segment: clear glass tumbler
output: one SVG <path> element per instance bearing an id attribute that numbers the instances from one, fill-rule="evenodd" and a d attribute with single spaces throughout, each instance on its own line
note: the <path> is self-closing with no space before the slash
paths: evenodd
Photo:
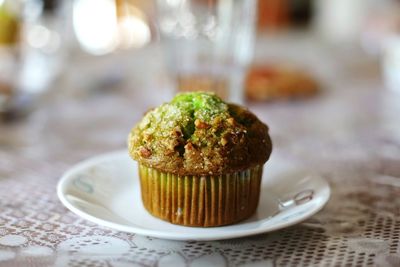
<path id="1" fill-rule="evenodd" d="M 252 59 L 255 34 L 257 0 L 157 0 L 158 21 L 161 37 L 161 41 L 165 51 L 168 71 L 171 76 L 176 91 L 213 91 L 226 100 L 242 104 L 244 94 L 243 89 L 244 77 L 248 66 Z"/>

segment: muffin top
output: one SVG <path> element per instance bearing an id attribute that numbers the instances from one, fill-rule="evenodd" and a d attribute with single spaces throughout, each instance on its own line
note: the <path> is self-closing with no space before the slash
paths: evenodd
<path id="1" fill-rule="evenodd" d="M 268 127 L 253 114 L 245 108 L 234 104 L 228 104 L 212 93 L 195 92 L 178 94 L 173 100 L 147 112 L 141 121 L 131 131 L 128 140 L 129 152 L 132 158 L 144 165 L 165 172 L 181 175 L 218 175 L 231 173 L 244 170 L 255 166 L 264 164 L 269 158 L 272 148 L 271 140 L 268 134 Z"/>

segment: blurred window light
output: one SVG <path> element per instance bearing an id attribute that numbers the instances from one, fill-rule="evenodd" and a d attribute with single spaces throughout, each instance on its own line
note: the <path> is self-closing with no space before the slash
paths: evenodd
<path id="1" fill-rule="evenodd" d="M 117 30 L 116 6 L 114 0 L 75 0 L 73 10 L 73 25 L 76 36 L 83 49 L 88 52 L 97 55 L 106 54 L 113 51 L 117 44 L 116 40 Z"/>
<path id="2" fill-rule="evenodd" d="M 146 15 L 130 1 L 124 0 L 126 1 L 117 1 L 118 5 L 117 12 L 118 22 L 118 26 L 119 48 L 127 49 L 128 48 L 138 48 L 142 47 L 151 41 L 151 32 L 148 24 L 146 19 Z"/>
<path id="3" fill-rule="evenodd" d="M 131 2 L 127 1 L 103 0 L 75 0 L 73 14 L 73 23 L 76 36 L 83 49 L 88 52 L 95 55 L 103 55 L 118 49 L 138 48 L 142 47 L 151 41 L 151 31 L 147 21 L 146 15 Z"/>
<path id="4" fill-rule="evenodd" d="M 131 48 L 129 47 L 139 48 L 145 45 L 150 42 L 151 38 L 151 33 L 149 27 L 143 20 L 138 17 L 132 16 L 125 16 L 119 20 L 119 46 L 122 48 Z"/>

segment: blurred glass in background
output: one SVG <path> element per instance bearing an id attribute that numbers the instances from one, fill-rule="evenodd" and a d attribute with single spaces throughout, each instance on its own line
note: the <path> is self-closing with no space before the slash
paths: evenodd
<path id="1" fill-rule="evenodd" d="M 92 81 L 100 80 L 93 85 L 103 84 L 110 85 L 110 80 L 123 79 L 122 75 L 113 72 L 109 78 L 109 68 L 93 68 L 96 64 L 96 59 L 84 55 L 110 55 L 114 52 L 139 48 L 148 44 L 152 38 L 151 25 L 148 14 L 152 7 L 152 1 L 130 0 L 0 0 L 0 112 L 7 113 L 31 108 L 50 89 L 61 85 L 53 86 L 55 81 L 60 77 L 69 79 L 70 72 L 74 69 L 70 67 L 80 63 L 87 67 L 77 68 L 83 71 L 79 77 L 87 75 Z M 71 87 L 79 87 L 83 77 L 72 81 Z M 117 62 L 118 68 L 110 67 L 115 70 L 121 69 L 121 62 Z M 115 61 L 108 57 L 107 61 Z"/>
<path id="2" fill-rule="evenodd" d="M 206 0 L 158 0 L 157 5 L 159 29 L 161 34 L 161 40 L 167 62 L 167 70 L 170 75 L 175 91 L 213 91 L 225 99 L 239 103 L 243 102 L 243 85 L 246 69 L 252 59 L 255 34 L 255 28 L 257 0 L 239 0 L 235 1 L 225 0 L 210 1 Z"/>
<path id="3" fill-rule="evenodd" d="M 326 40 L 333 43 L 343 43 L 348 45 L 355 41 L 359 40 L 361 28 L 368 8 L 368 0 L 335 0 L 333 1 L 327 0 L 315 1 L 315 6 L 317 11 L 315 19 L 316 32 Z"/>
<path id="4" fill-rule="evenodd" d="M 387 88 L 400 93 L 400 0 L 370 0 L 370 9 L 365 18 L 361 34 L 361 45 L 365 52 L 370 56 L 378 58 L 380 60 L 384 84 Z"/>
<path id="5" fill-rule="evenodd" d="M 49 88 L 54 80 L 58 77 L 64 65 L 64 61 L 66 50 L 64 46 L 66 43 L 64 39 L 67 16 L 66 8 L 67 1 L 31 0 L 0 0 L 0 89 L 0 110 L 3 114 L 12 111 L 25 111 L 32 106 L 33 99 L 36 98 Z"/>
<path id="6" fill-rule="evenodd" d="M 383 75 L 386 87 L 396 92 L 400 93 L 400 31 L 399 34 L 393 37 L 387 41 L 385 47 L 383 57 Z"/>
<path id="7" fill-rule="evenodd" d="M 23 11 L 23 28 L 21 44 L 22 60 L 20 68 L 20 77 L 18 87 L 25 91 L 32 93 L 40 93 L 48 88 L 61 72 L 65 64 L 65 60 L 68 52 L 68 40 L 66 40 L 66 35 L 69 18 L 68 14 L 69 10 L 68 1 L 56 0 L 27 0 L 22 2 L 24 6 Z"/>
<path id="8" fill-rule="evenodd" d="M 0 111 L 3 111 L 13 93 L 13 88 L 15 84 L 14 78 L 18 68 L 18 58 L 20 57 L 18 45 L 20 37 L 21 24 L 21 20 L 19 12 L 19 6 L 15 4 L 15 1 L 0 0 Z"/>

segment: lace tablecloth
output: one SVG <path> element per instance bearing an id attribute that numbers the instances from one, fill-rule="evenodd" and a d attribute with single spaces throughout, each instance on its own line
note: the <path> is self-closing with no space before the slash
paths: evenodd
<path id="1" fill-rule="evenodd" d="M 318 58 L 313 51 L 301 55 L 311 57 L 307 61 L 326 87 L 318 97 L 304 101 L 248 105 L 261 119 L 269 124 L 274 144 L 274 153 L 290 162 L 306 166 L 326 177 L 332 188 L 332 196 L 326 207 L 316 215 L 301 224 L 271 233 L 245 238 L 213 242 L 177 242 L 114 231 L 83 220 L 65 209 L 57 198 L 55 188 L 60 175 L 74 164 L 88 157 L 124 147 L 126 136 L 131 127 L 149 106 L 159 104 L 161 98 L 156 90 L 144 90 L 139 80 L 117 85 L 124 88 L 98 93 L 73 93 L 55 97 L 31 114 L 28 120 L 0 127 L 0 266 L 317 266 L 400 266 L 400 96 L 384 89 L 374 71 L 351 62 L 344 63 L 338 58 L 332 61 Z M 270 56 L 260 51 L 258 59 Z M 329 69 L 321 70 L 329 63 Z"/>

